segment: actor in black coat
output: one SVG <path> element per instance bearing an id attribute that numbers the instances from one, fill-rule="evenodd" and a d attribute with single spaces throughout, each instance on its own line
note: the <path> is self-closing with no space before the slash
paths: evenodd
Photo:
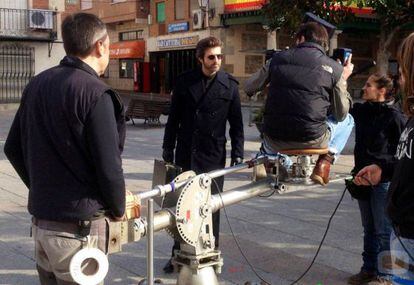
<path id="1" fill-rule="evenodd" d="M 229 132 L 231 141 L 231 164 L 241 163 L 243 157 L 244 135 L 241 108 L 237 80 L 229 74 L 220 70 L 222 57 L 220 41 L 212 36 L 201 40 L 197 45 L 197 58 L 201 66 L 178 77 L 173 93 L 170 113 L 165 130 L 163 146 L 163 159 L 168 162 L 173 162 L 175 148 L 175 164 L 186 170 L 193 170 L 198 174 L 207 172 L 225 167 L 226 153 L 226 126 L 228 121 L 230 126 Z M 215 239 L 215 246 L 218 247 L 220 214 L 217 212 L 213 214 L 213 232 Z M 213 179 L 211 190 L 212 194 L 216 194 L 223 189 L 224 177 Z M 168 273 L 172 271 L 172 267 L 170 261 L 163 270 Z M 180 245 L 176 242 L 172 250 L 178 249 Z"/>
<path id="2" fill-rule="evenodd" d="M 243 157 L 243 146 L 244 142 L 242 116 L 238 88 L 238 82 L 230 75 L 219 70 L 207 89 L 205 86 L 205 77 L 202 72 L 201 67 L 183 74 L 178 78 L 176 87 L 173 93 L 171 109 L 165 131 L 163 149 L 172 150 L 176 149 L 174 162 L 185 170 L 194 170 L 197 174 L 225 167 L 226 149 L 226 123 L 229 122 L 230 126 L 229 132 L 232 146 L 231 155 L 232 160 Z"/>

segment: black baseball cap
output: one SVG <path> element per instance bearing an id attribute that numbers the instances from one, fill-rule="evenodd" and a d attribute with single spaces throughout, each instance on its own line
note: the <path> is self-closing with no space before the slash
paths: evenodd
<path id="1" fill-rule="evenodd" d="M 332 37 L 337 27 L 335 26 L 323 19 L 310 12 L 306 12 L 305 14 L 304 21 L 303 19 L 302 23 L 312 22 L 316 22 L 320 24 L 325 27 L 328 33 L 330 39 Z"/>

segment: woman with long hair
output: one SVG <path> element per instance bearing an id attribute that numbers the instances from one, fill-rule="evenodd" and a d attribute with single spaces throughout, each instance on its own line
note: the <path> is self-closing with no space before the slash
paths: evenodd
<path id="1" fill-rule="evenodd" d="M 393 89 L 393 83 L 391 78 L 385 75 L 377 73 L 370 76 L 362 89 L 363 93 L 362 98 L 365 103 L 354 103 L 351 113 L 355 121 L 355 146 L 354 150 L 355 166 L 352 172 L 356 173 L 363 168 L 368 165 L 385 161 L 392 161 L 397 148 L 400 136 L 407 120 L 400 110 L 393 105 L 394 98 L 390 95 Z M 364 233 L 362 258 L 363 262 L 360 272 L 348 278 L 348 284 L 356 285 L 365 284 L 390 284 L 390 270 L 384 270 L 378 263 L 378 259 L 389 258 L 391 226 L 386 210 L 387 197 L 391 176 L 383 176 L 378 184 L 374 186 L 372 191 L 366 190 L 366 195 L 354 196 L 358 201 Z"/>
<path id="2" fill-rule="evenodd" d="M 403 104 L 403 109 L 409 119 L 400 138 L 394 161 L 383 161 L 372 164 L 365 167 L 358 172 L 354 180 L 355 184 L 360 185 L 378 185 L 383 177 L 393 174 L 391 184 L 389 189 L 388 204 L 387 210 L 393 227 L 390 244 L 393 266 L 393 284 L 408 284 L 414 280 L 414 118 L 413 120 L 414 111 L 414 33 L 411 33 L 403 42 L 399 50 L 398 59 L 400 66 L 400 83 L 404 91 Z"/>

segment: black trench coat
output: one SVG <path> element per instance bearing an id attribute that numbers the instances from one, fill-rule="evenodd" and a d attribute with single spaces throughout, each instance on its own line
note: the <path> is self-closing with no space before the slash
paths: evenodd
<path id="1" fill-rule="evenodd" d="M 228 120 L 230 127 L 229 131 L 231 142 L 231 158 L 239 157 L 243 159 L 244 143 L 244 135 L 240 100 L 237 80 L 227 73 L 219 71 L 207 91 L 204 93 L 202 70 L 199 68 L 185 73 L 178 77 L 172 98 L 171 108 L 164 135 L 163 148 L 172 150 L 176 148 L 175 157 L 175 164 L 181 166 L 184 171 L 192 170 L 199 174 L 225 167 L 226 151 L 226 125 Z M 220 214 L 218 210 L 213 216 L 213 234 L 215 238 L 215 247 L 218 248 L 219 239 Z M 212 180 L 211 193 L 216 194 L 223 189 L 224 177 L 220 177 Z M 179 247 L 179 243 L 175 242 L 172 252 Z"/>

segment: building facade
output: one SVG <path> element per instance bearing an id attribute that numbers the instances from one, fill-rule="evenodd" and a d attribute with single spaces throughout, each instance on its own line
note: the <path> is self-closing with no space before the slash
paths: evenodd
<path id="1" fill-rule="evenodd" d="M 265 50 L 274 49 L 284 49 L 295 45 L 294 38 L 282 29 L 275 32 L 270 32 L 266 30 L 264 18 L 260 10 L 266 0 L 224 0 L 224 8 L 221 17 L 221 23 L 225 28 L 221 33 L 225 48 L 226 59 L 224 68 L 235 76 L 242 82 L 263 65 L 265 60 Z M 350 7 L 356 16 L 353 22 L 340 24 L 331 40 L 329 54 L 337 47 L 351 48 L 353 52 L 353 61 L 357 72 L 361 67 L 364 71 L 354 76 L 349 81 L 349 89 L 353 97 L 359 98 L 361 90 L 369 74 L 375 71 L 375 67 L 369 68 L 363 69 L 372 64 L 376 59 L 379 42 L 379 24 L 370 7 L 359 9 L 354 5 Z M 390 51 L 389 70 L 390 75 L 396 76 L 398 72 L 396 57 L 398 47 L 405 36 L 414 29 L 414 24 L 406 30 L 402 32 L 394 40 Z"/>
<path id="2" fill-rule="evenodd" d="M 107 25 L 111 42 L 109 66 L 103 79 L 113 88 L 131 93 L 135 92 L 169 94 L 174 86 L 178 74 L 196 67 L 195 46 L 200 39 L 210 36 L 215 36 L 222 40 L 224 57 L 222 68 L 236 77 L 241 83 L 264 64 L 266 49 L 283 49 L 294 45 L 294 39 L 285 31 L 270 32 L 266 28 L 261 9 L 266 0 L 136 0 L 112 0 L 102 1 L 80 0 L 3 0 L 9 5 L 23 7 L 57 9 L 56 32 L 59 36 L 58 28 L 60 24 L 59 13 L 64 18 L 66 14 L 81 11 L 98 15 Z M 336 47 L 347 47 L 353 49 L 353 59 L 357 68 L 375 59 L 378 43 L 378 29 L 370 11 L 355 9 L 360 21 L 341 25 L 331 42 L 331 50 Z M 352 93 L 357 96 L 370 70 L 354 77 L 350 85 Z M 403 35 L 395 41 L 390 67 L 392 72 L 396 70 L 395 52 Z M 59 41 L 54 40 L 54 44 L 45 44 L 53 50 Z M 43 66 L 36 66 L 35 71 L 42 70 Z M 30 33 L 39 32 L 37 28 Z M 44 64 L 44 60 L 35 64 Z"/>
<path id="3" fill-rule="evenodd" d="M 31 78 L 42 71 L 53 66 L 57 65 L 64 54 L 63 46 L 60 39 L 60 13 L 65 10 L 65 0 L 2 0 L 0 3 L 0 103 L 8 103 L 19 102 L 24 88 Z"/>
<path id="4" fill-rule="evenodd" d="M 110 61 L 103 80 L 115 89 L 120 90 L 140 92 L 150 92 L 149 72 L 150 72 L 146 47 L 146 40 L 148 37 L 148 22 L 149 6 L 150 0 L 138 0 L 134 1 L 122 0 L 95 1 L 87 0 L 74 0 L 76 3 L 74 9 L 70 12 L 83 12 L 95 14 L 106 24 L 111 43 L 110 48 Z"/>
<path id="5" fill-rule="evenodd" d="M 200 8 L 199 1 L 195 0 L 172 0 L 168 1 L 162 0 L 151 1 L 150 14 L 150 32 L 148 42 L 148 50 L 151 69 L 151 92 L 162 93 L 170 93 L 175 83 L 176 78 L 179 74 L 196 66 L 195 47 L 199 40 L 210 35 L 210 31 L 205 28 L 205 12 Z"/>

